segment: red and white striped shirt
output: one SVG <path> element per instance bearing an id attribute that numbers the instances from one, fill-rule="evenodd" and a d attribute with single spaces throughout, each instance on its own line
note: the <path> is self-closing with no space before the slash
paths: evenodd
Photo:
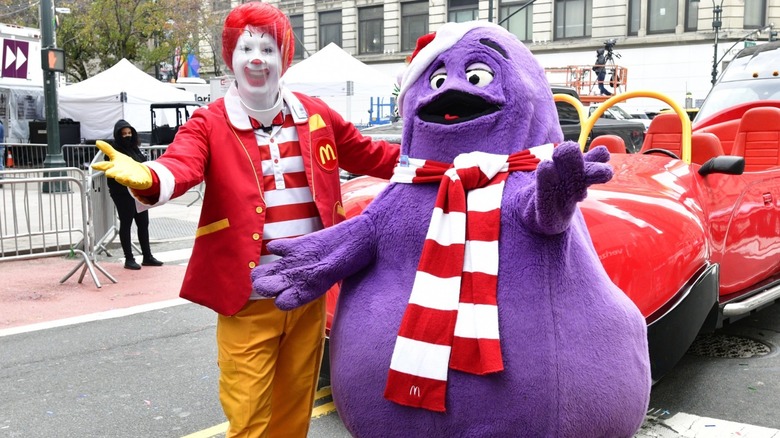
<path id="1" fill-rule="evenodd" d="M 296 237 L 320 230 L 323 226 L 306 177 L 302 155 L 295 126 L 292 117 L 285 107 L 284 114 L 284 122 L 282 126 L 274 126 L 270 132 L 266 132 L 261 129 L 256 129 L 255 134 L 262 160 L 263 188 L 266 205 L 266 214 L 263 235 L 263 244 L 261 252 L 260 263 L 268 263 L 279 258 L 267 250 L 267 243 L 275 239 Z M 253 291 L 250 299 L 263 299 Z"/>

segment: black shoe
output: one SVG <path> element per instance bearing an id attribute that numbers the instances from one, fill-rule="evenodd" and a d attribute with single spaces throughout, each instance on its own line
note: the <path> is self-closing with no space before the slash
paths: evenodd
<path id="1" fill-rule="evenodd" d="M 158 260 L 153 257 L 149 257 L 151 258 L 144 258 L 142 262 L 143 267 L 144 266 L 162 266 L 163 262 Z"/>
<path id="2" fill-rule="evenodd" d="M 142 268 L 141 267 L 136 261 L 131 259 L 132 260 L 126 260 L 124 266 L 125 269 L 135 270 L 139 270 Z"/>

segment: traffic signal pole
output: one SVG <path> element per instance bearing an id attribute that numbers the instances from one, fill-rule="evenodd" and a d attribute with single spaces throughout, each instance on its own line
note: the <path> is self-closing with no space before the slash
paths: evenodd
<path id="1" fill-rule="evenodd" d="M 54 6 L 52 0 L 41 0 L 40 7 L 40 16 L 42 39 L 42 64 L 44 83 L 43 88 L 44 94 L 47 136 L 47 155 L 44 161 L 44 168 L 56 168 L 65 167 L 66 163 L 63 158 L 60 140 L 57 93 L 56 72 L 49 68 L 48 49 L 55 49 L 54 24 Z M 43 192 L 62 191 L 44 186 Z"/>

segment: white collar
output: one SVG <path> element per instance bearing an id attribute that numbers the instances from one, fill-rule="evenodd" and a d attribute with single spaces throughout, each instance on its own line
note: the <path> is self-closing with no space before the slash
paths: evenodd
<path id="1" fill-rule="evenodd" d="M 229 121 L 236 129 L 243 130 L 251 130 L 252 128 L 247 112 L 242 107 L 236 84 L 233 82 L 229 88 L 224 98 L 225 108 Z M 290 91 L 282 86 L 280 90 L 284 102 L 283 106 L 283 110 L 292 114 L 293 119 L 296 124 L 302 123 L 308 121 L 308 114 L 298 98 Z"/>

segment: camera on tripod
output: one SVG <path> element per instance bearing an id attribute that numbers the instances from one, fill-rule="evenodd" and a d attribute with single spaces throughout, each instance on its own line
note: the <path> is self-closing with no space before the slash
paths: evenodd
<path id="1" fill-rule="evenodd" d="M 614 47 L 618 41 L 614 38 L 610 38 L 612 39 L 609 39 L 604 42 L 604 46 L 606 53 L 606 60 L 609 61 L 613 59 L 613 53 L 615 57 L 620 58 L 619 54 L 613 52 Z"/>

